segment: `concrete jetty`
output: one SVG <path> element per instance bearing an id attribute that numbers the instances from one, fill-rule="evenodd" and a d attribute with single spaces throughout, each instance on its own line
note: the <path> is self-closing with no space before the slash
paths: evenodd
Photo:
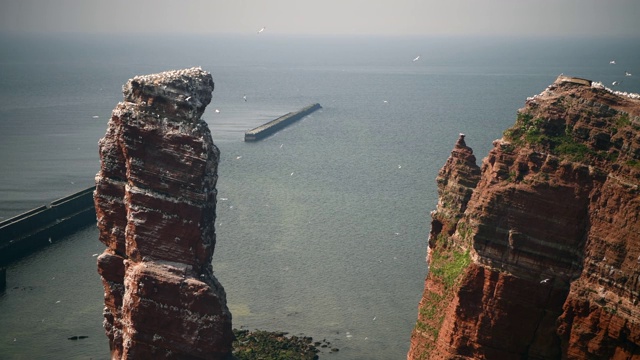
<path id="1" fill-rule="evenodd" d="M 42 247 L 47 245 L 59 238 L 78 230 L 79 228 L 96 222 L 95 210 L 93 200 L 93 192 L 96 187 L 91 187 L 54 201 L 49 204 L 31 210 L 24 213 L 0 222 L 0 266 L 7 264 Z"/>
<path id="2" fill-rule="evenodd" d="M 246 131 L 244 139 L 245 142 L 258 141 L 297 121 L 316 110 L 321 108 L 320 103 L 315 103 L 297 111 L 288 113 L 278 118 L 253 129 Z"/>

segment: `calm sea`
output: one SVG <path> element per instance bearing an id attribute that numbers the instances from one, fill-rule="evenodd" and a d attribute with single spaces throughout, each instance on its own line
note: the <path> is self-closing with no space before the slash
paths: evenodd
<path id="1" fill-rule="evenodd" d="M 480 162 L 502 131 L 511 125 L 527 97 L 539 93 L 561 73 L 610 83 L 620 80 L 619 90 L 640 92 L 640 39 L 353 37 L 282 37 L 263 33 L 258 36 L 218 37 L 190 36 L 0 36 L 0 195 L 0 219 L 5 219 L 91 185 L 99 168 L 97 141 L 104 135 L 111 111 L 122 98 L 121 87 L 132 76 L 198 65 L 213 74 L 216 90 L 204 116 L 222 153 L 219 169 L 217 229 L 218 241 L 213 262 L 215 273 L 226 289 L 235 327 L 287 331 L 329 341 L 341 351 L 321 354 L 325 359 L 405 359 L 427 270 L 425 258 L 431 211 L 438 200 L 435 178 L 461 131 Z M 49 248 L 9 265 L 6 293 L 0 295 L 0 359 L 109 359 L 108 343 L 102 328 L 103 291 L 94 257 L 104 249 L 92 225 L 66 238 L 54 239 Z M 323 108 L 271 137 L 256 143 L 243 143 L 244 131 L 285 113 L 319 101 Z M 90 336 L 77 342 L 66 339 L 73 335 Z M 625 78 L 624 71 L 638 73 Z"/>

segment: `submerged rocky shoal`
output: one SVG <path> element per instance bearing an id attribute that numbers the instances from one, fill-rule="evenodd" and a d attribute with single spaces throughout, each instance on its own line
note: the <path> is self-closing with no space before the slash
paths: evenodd
<path id="1" fill-rule="evenodd" d="M 311 360 L 318 359 L 319 348 L 324 348 L 329 349 L 334 352 L 339 350 L 336 348 L 329 348 L 330 343 L 324 341 L 315 343 L 311 337 L 301 336 L 290 336 L 284 332 L 273 332 L 258 330 L 253 331 L 245 330 L 238 330 L 234 329 L 234 335 L 237 337 L 233 344 L 233 354 L 237 360 L 257 360 L 261 359 L 284 360 Z"/>

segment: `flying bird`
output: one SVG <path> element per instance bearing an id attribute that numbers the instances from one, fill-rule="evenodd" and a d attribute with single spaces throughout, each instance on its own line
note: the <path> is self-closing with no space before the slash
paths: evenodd
<path id="1" fill-rule="evenodd" d="M 418 61 L 420 59 L 420 55 L 419 54 L 418 56 L 411 61 L 415 62 Z"/>
<path id="2" fill-rule="evenodd" d="M 616 61 L 615 60 L 611 60 L 609 63 L 609 64 L 614 65 L 616 64 Z"/>
<path id="3" fill-rule="evenodd" d="M 259 34 L 265 31 L 266 27 L 262 27 L 257 33 Z"/>
<path id="4" fill-rule="evenodd" d="M 632 76 L 632 74 L 627 71 L 625 71 L 625 76 Z"/>
<path id="5" fill-rule="evenodd" d="M 545 279 L 539 282 L 542 283 L 549 283 L 547 282 L 551 279 L 548 278 L 546 279 Z"/>

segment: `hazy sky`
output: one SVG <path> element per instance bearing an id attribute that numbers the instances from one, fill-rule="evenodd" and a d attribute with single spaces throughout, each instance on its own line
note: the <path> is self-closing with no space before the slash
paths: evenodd
<path id="1" fill-rule="evenodd" d="M 25 0 L 0 0 L 0 31 L 116 33 L 148 32 L 155 33 L 240 33 L 251 34 L 266 26 L 266 31 L 260 35 L 277 34 L 304 34 L 463 35 L 467 34 L 500 35 L 640 35 L 640 0 L 331 0 Z"/>

